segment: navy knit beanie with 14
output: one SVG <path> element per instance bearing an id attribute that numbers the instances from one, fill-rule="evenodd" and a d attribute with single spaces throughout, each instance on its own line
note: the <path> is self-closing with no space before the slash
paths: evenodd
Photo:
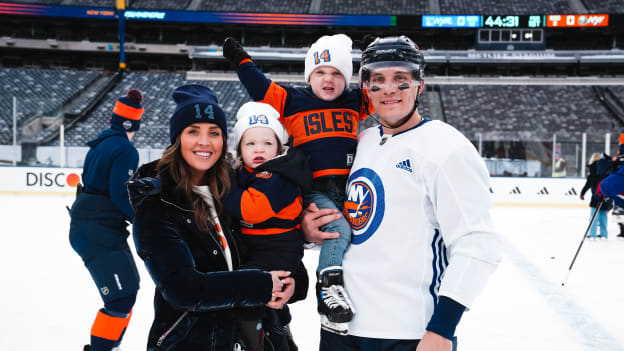
<path id="1" fill-rule="evenodd" d="M 175 102 L 176 106 L 169 123 L 169 132 L 171 144 L 173 144 L 177 136 L 188 126 L 195 123 L 213 123 L 218 125 L 227 141 L 227 126 L 225 113 L 219 105 L 216 97 L 212 90 L 204 86 L 193 84 L 178 87 L 174 90 L 172 95 Z"/>

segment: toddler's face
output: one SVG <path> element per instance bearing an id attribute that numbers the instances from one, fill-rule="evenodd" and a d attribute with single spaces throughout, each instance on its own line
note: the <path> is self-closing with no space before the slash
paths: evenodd
<path id="1" fill-rule="evenodd" d="M 273 129 L 266 127 L 255 127 L 246 130 L 241 139 L 240 149 L 242 159 L 245 165 L 253 169 L 254 169 L 265 162 L 277 156 L 279 143 Z"/>
<path id="2" fill-rule="evenodd" d="M 309 82 L 315 95 L 322 100 L 327 101 L 333 101 L 341 95 L 345 89 L 346 85 L 346 80 L 339 70 L 330 66 L 320 66 L 311 73 L 309 78 Z"/>

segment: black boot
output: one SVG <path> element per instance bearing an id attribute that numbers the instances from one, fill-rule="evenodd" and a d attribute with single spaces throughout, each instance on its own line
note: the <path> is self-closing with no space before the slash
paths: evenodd
<path id="1" fill-rule="evenodd" d="M 619 238 L 624 238 L 624 223 L 618 223 L 618 224 L 620 228 L 620 233 L 616 236 Z"/>

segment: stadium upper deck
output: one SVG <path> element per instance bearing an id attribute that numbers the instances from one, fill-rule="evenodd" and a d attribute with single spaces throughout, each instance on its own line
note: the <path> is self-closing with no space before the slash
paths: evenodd
<path id="1" fill-rule="evenodd" d="M 624 106 L 624 84 L 604 87 L 599 91 L 589 85 L 528 85 L 526 81 L 518 80 L 514 83 L 509 79 L 506 85 L 495 85 L 486 81 L 457 80 L 442 84 L 428 83 L 419 110 L 425 117 L 444 120 L 457 128 L 472 140 L 479 133 L 488 140 L 507 140 L 511 137 L 526 140 L 548 140 L 554 134 L 558 134 L 558 140 L 580 140 L 582 133 L 587 133 L 589 140 L 600 141 L 607 132 L 618 131 L 624 123 L 624 117 L 610 110 L 603 100 L 606 93 L 610 93 L 614 103 L 620 107 Z M 87 141 L 94 139 L 99 131 L 107 127 L 109 117 L 116 99 L 132 87 L 144 91 L 145 114 L 141 130 L 133 141 L 140 148 L 165 148 L 168 144 L 168 120 L 175 107 L 170 95 L 175 87 L 191 82 L 208 86 L 214 90 L 228 117 L 229 128 L 233 127 L 236 110 L 250 98 L 239 81 L 205 77 L 197 78 L 177 73 L 148 73 L 130 72 L 105 95 L 96 107 L 81 120 L 66 130 L 65 143 L 69 146 L 84 146 Z M 31 92 L 18 96 L 19 110 L 21 117 L 30 105 L 37 105 L 31 96 L 33 89 L 55 95 L 68 91 L 85 90 L 85 94 L 78 99 L 89 99 L 91 95 L 87 93 L 94 72 L 59 71 L 53 72 L 21 69 L 5 69 L 0 71 L 0 86 L 15 92 Z M 11 104 L 0 99 L 0 144 L 9 144 L 11 139 Z M 70 80 L 83 82 L 81 86 L 76 85 L 69 89 Z M 369 119 L 364 126 L 374 125 L 376 121 Z M 44 74 L 49 78 L 40 79 Z M 51 144 L 59 144 L 57 139 Z"/>

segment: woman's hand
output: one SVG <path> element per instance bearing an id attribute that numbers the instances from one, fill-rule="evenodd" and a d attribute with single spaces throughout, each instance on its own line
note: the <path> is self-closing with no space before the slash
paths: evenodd
<path id="1" fill-rule="evenodd" d="M 284 271 L 271 271 L 270 273 L 273 279 L 273 286 L 272 297 L 271 301 L 266 304 L 267 307 L 275 309 L 279 309 L 283 308 L 284 304 L 291 298 L 294 292 L 295 282 L 293 278 L 289 277 L 290 272 Z"/>
<path id="2" fill-rule="evenodd" d="M 324 232 L 320 230 L 320 227 L 342 217 L 338 210 L 334 209 L 319 209 L 315 203 L 311 203 L 303 212 L 301 226 L 304 236 L 305 241 L 310 242 L 321 243 L 326 239 L 333 239 L 337 238 L 341 235 L 336 232 Z"/>
<path id="3" fill-rule="evenodd" d="M 273 293 L 282 291 L 284 285 L 282 281 L 282 278 L 286 278 L 286 277 L 290 276 L 291 273 L 287 271 L 270 271 L 269 273 L 271 274 L 273 286 L 272 291 Z"/>

